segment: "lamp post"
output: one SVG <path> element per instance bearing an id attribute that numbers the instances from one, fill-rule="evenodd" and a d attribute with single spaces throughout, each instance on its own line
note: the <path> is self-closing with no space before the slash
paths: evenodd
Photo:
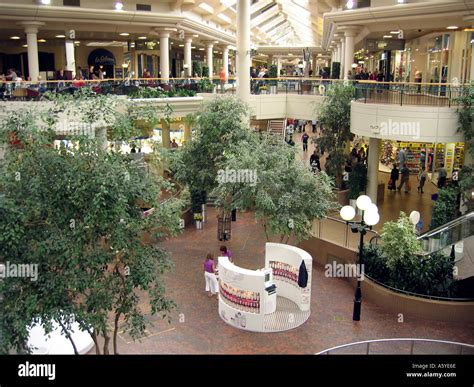
<path id="1" fill-rule="evenodd" d="M 350 226 L 353 233 L 360 233 L 359 252 L 359 260 L 358 264 L 359 266 L 357 284 L 354 300 L 353 319 L 355 321 L 360 321 L 361 306 L 362 302 L 361 279 L 361 273 L 363 261 L 363 243 L 364 235 L 375 225 L 379 222 L 380 218 L 376 204 L 372 203 L 370 198 L 366 195 L 362 195 L 357 198 L 356 203 L 357 208 L 362 211 L 362 217 L 360 221 L 353 221 L 356 213 L 355 208 L 347 205 L 341 208 L 340 213 L 341 218 Z"/>

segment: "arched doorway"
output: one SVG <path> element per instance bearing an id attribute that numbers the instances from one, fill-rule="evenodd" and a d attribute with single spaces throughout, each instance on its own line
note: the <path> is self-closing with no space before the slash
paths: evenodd
<path id="1" fill-rule="evenodd" d="M 102 48 L 93 50 L 88 57 L 88 62 L 89 68 L 93 68 L 97 71 L 100 67 L 105 74 L 104 78 L 114 78 L 114 70 L 116 62 L 115 57 L 111 51 Z"/>

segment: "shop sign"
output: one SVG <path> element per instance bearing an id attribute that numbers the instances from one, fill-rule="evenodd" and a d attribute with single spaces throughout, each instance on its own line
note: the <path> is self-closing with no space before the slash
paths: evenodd
<path id="1" fill-rule="evenodd" d="M 365 49 L 371 52 L 379 51 L 384 50 L 388 51 L 397 50 L 405 50 L 405 39 L 390 39 L 384 40 L 370 39 L 366 39 L 365 44 Z"/>
<path id="2" fill-rule="evenodd" d="M 454 161 L 455 143 L 448 143 L 447 145 L 446 143 L 445 156 L 445 168 L 449 176 L 453 171 L 454 163 Z"/>
<path id="3" fill-rule="evenodd" d="M 115 65 L 115 58 L 113 54 L 109 51 L 104 49 L 96 49 L 91 52 L 88 57 L 88 63 L 90 66 L 97 65 Z"/>

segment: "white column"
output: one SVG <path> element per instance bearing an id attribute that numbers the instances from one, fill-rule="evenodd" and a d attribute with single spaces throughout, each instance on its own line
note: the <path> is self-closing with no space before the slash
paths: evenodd
<path id="1" fill-rule="evenodd" d="M 71 71 L 74 77 L 76 71 L 75 58 L 75 51 L 74 42 L 70 40 L 66 40 L 65 42 L 66 62 L 66 69 L 67 71 Z"/>
<path id="2" fill-rule="evenodd" d="M 348 72 L 352 70 L 352 67 L 354 55 L 355 38 L 356 34 L 357 31 L 353 29 L 347 29 L 345 32 L 345 49 L 344 58 L 345 62 L 344 69 L 345 73 L 344 74 L 344 79 L 348 79 Z"/>
<path id="3" fill-rule="evenodd" d="M 250 97 L 250 68 L 251 64 L 250 53 L 250 0 L 237 0 L 237 75 L 238 79 L 237 88 L 237 96 L 246 103 L 249 103 Z"/>
<path id="4" fill-rule="evenodd" d="M 342 39 L 341 44 L 341 66 L 340 79 L 344 79 L 345 69 L 345 41 L 346 40 Z"/>
<path id="5" fill-rule="evenodd" d="M 39 74 L 39 64 L 37 36 L 39 28 L 45 24 L 41 22 L 21 22 L 17 24 L 24 26 L 26 35 L 28 48 L 27 46 L 28 66 L 29 76 L 32 81 L 37 81 Z"/>
<path id="6" fill-rule="evenodd" d="M 337 56 L 336 61 L 340 63 L 341 61 L 342 56 L 341 53 L 341 43 L 339 43 L 341 42 L 337 43 Z"/>
<path id="7" fill-rule="evenodd" d="M 229 54 L 229 50 L 227 46 L 224 46 L 222 50 L 223 65 L 226 81 L 228 78 L 228 70 Z"/>
<path id="8" fill-rule="evenodd" d="M 277 77 L 280 77 L 281 65 L 281 59 L 279 56 L 277 59 Z"/>
<path id="9" fill-rule="evenodd" d="M 169 38 L 170 34 L 167 32 L 161 32 L 160 35 L 160 62 L 161 78 L 169 78 Z"/>
<path id="10" fill-rule="evenodd" d="M 188 66 L 187 70 L 185 70 L 185 76 L 189 76 L 193 77 L 195 75 L 193 74 L 192 73 L 192 49 L 191 51 L 192 43 L 192 39 L 191 37 L 187 37 L 185 38 L 184 49 L 184 64 Z"/>
<path id="11" fill-rule="evenodd" d="M 380 152 L 381 140 L 377 138 L 369 138 L 368 170 L 367 175 L 368 180 L 367 189 L 367 194 L 371 199 L 373 203 L 377 203 L 378 180 L 378 176 L 379 162 Z"/>
<path id="12" fill-rule="evenodd" d="M 211 80 L 214 74 L 213 71 L 213 44 L 211 43 L 207 43 L 207 49 L 206 62 L 208 66 L 209 70 L 209 77 Z"/>

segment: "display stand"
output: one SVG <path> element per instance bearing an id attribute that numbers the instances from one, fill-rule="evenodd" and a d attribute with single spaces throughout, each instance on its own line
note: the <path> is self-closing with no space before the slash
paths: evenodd
<path id="1" fill-rule="evenodd" d="M 227 257 L 218 257 L 219 283 L 219 315 L 226 323 L 240 329 L 258 332 L 277 332 L 292 329 L 302 325 L 310 316 L 312 258 L 307 252 L 296 247 L 283 244 L 266 243 L 265 268 L 257 270 L 251 270 L 239 267 L 230 262 Z M 300 287 L 298 283 L 300 266 L 304 262 L 307 273 L 307 282 L 305 287 Z"/>

